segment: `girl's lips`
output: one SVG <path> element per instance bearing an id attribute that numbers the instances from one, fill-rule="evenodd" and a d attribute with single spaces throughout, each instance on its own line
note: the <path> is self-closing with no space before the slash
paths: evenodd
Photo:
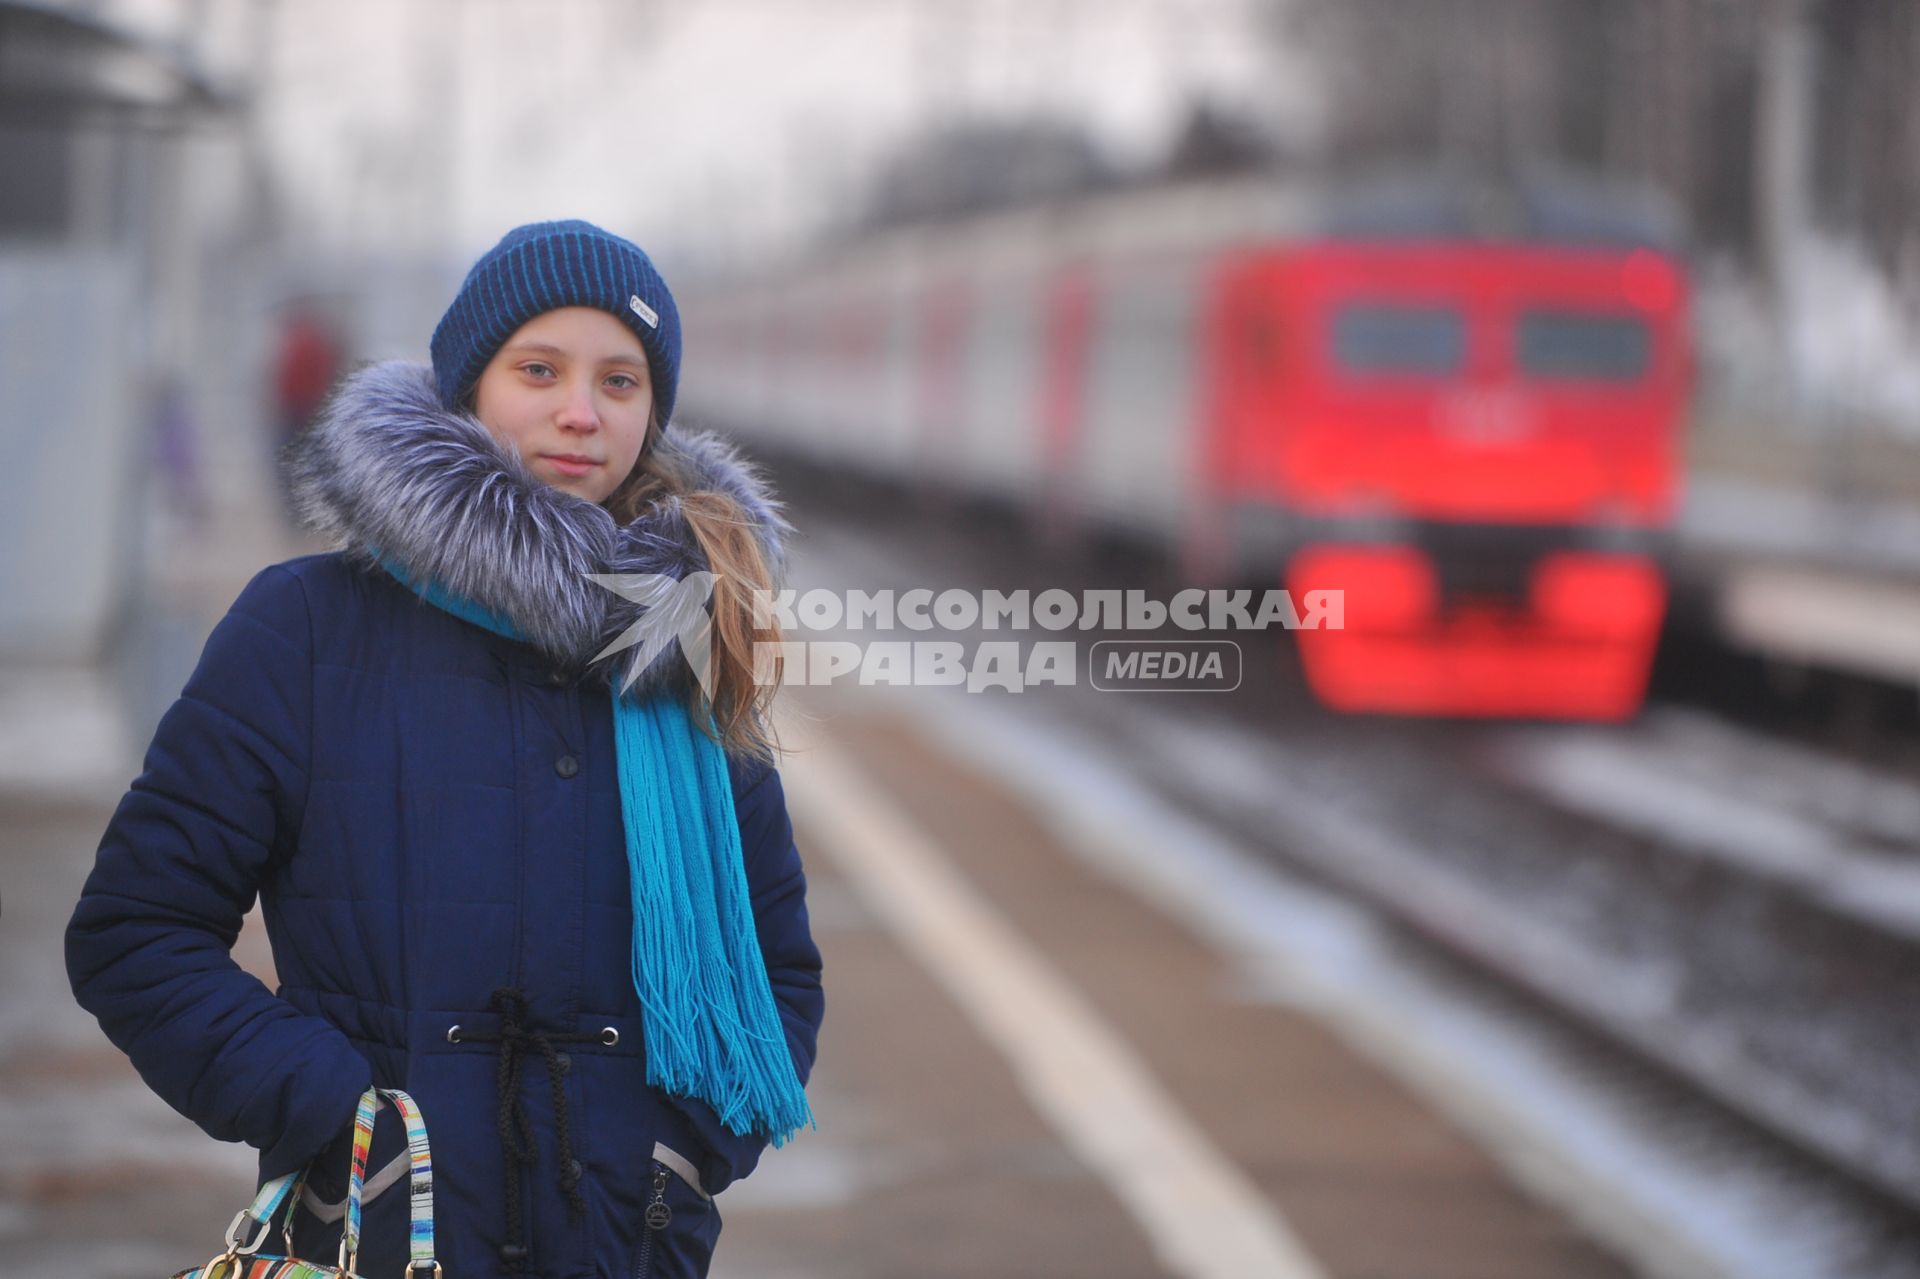
<path id="1" fill-rule="evenodd" d="M 600 464 L 590 461 L 576 461 L 552 455 L 544 455 L 545 459 L 556 469 L 567 475 L 576 477 L 588 474 Z"/>

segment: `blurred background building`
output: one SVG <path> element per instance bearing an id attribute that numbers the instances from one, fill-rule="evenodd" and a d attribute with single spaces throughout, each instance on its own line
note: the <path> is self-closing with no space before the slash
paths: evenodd
<path id="1" fill-rule="evenodd" d="M 1867 0 L 1170 0 L 1114 5 L 840 1 L 797 16 L 781 5 L 418 0 L 404 5 L 308 5 L 285 0 L 47 0 L 8 7 L 4 68 L 9 435 L 38 460 L 10 471 L 33 500 L 3 504 L 16 525 L 0 639 L 11 654 L 101 650 L 119 630 L 105 547 L 133 545 L 147 480 L 184 483 L 226 454 L 180 442 L 212 416 L 211 363 L 261 371 L 266 336 L 298 297 L 328 312 L 343 344 L 364 355 L 417 352 L 454 274 L 507 224 L 568 209 L 624 226 L 690 279 L 889 225 L 1217 172 L 1325 173 L 1409 160 L 1486 173 L 1543 160 L 1651 185 L 1683 210 L 1697 254 L 1706 384 L 1695 447 L 1714 466 L 1817 472 L 1825 484 L 1874 497 L 1911 495 L 1916 480 L 1906 444 L 1919 420 L 1920 237 L 1914 211 L 1920 111 L 1905 91 L 1920 36 L 1911 6 Z M 57 590 L 35 568 L 60 456 L 43 445 L 78 430 L 116 459 L 118 496 L 63 532 L 88 543 Z M 112 352 L 112 378 L 87 378 L 85 408 L 66 379 L 24 373 L 28 350 Z M 86 424 L 42 436 L 27 424 L 64 420 Z M 537 56 L 523 51 L 527 24 L 543 36 Z"/>
<path id="2" fill-rule="evenodd" d="M 239 104 L 207 77 L 192 44 L 138 34 L 94 12 L 40 3 L 0 7 L 0 238 L 0 361 L 10 462 L 4 482 L 4 617 L 0 617 L 0 645 L 12 659 L 101 652 L 110 629 L 126 622 L 125 604 L 145 562 L 141 502 L 148 483 L 159 379 L 199 356 L 196 318 L 205 244 L 230 240 L 237 228 L 231 203 L 201 200 L 193 176 L 205 151 L 240 132 Z"/>

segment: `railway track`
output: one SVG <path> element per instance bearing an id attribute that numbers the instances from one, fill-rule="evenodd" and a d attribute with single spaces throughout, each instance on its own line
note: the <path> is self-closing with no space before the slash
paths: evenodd
<path id="1" fill-rule="evenodd" d="M 1250 678 L 1235 695 L 1104 696 L 1087 687 L 1030 690 L 1024 697 L 1126 761 L 1141 785 L 1275 859 L 1391 918 L 1443 954 L 1511 990 L 1608 1057 L 1683 1130 L 1705 1109 L 1725 1118 L 1714 1139 L 1777 1185 L 1797 1186 L 1824 1210 L 1857 1275 L 1920 1273 L 1920 1017 L 1920 852 L 1906 819 L 1920 808 L 1920 784 L 1799 744 L 1761 737 L 1701 711 L 1658 706 L 1637 724 L 1610 729 L 1345 720 L 1319 712 L 1286 673 L 1277 648 L 1246 653 Z M 907 508 L 850 519 L 844 490 L 832 510 L 804 508 L 801 526 L 833 524 L 843 542 L 879 541 L 896 576 L 905 564 L 931 587 L 1108 587 L 1135 570 L 1124 557 L 1094 563 L 1037 556 L 1019 528 L 996 520 L 930 522 Z M 1276 678 L 1252 678 L 1266 659 Z"/>

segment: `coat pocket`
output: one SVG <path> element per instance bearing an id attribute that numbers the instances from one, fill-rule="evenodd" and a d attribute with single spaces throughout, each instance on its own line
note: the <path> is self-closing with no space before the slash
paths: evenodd
<path id="1" fill-rule="evenodd" d="M 633 1279 L 704 1279 L 722 1223 L 713 1200 L 702 1185 L 695 1163 L 685 1155 L 663 1143 L 656 1142 L 650 1169 L 650 1192 L 643 1214 L 641 1236 Z"/>

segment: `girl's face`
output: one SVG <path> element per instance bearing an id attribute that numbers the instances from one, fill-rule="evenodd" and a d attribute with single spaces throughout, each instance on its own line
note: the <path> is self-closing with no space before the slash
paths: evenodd
<path id="1" fill-rule="evenodd" d="M 645 352 L 636 336 L 612 315 L 594 308 L 574 306 L 545 312 L 520 327 L 493 356 L 475 386 L 474 413 L 497 439 L 518 451 L 528 467 L 547 483 L 595 503 L 603 502 L 628 475 L 645 445 L 653 394 Z"/>

